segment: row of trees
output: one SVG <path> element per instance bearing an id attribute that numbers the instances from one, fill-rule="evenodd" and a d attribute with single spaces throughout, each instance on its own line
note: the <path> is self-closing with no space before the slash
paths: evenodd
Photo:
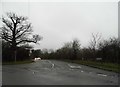
<path id="1" fill-rule="evenodd" d="M 107 40 L 101 40 L 101 36 L 99 33 L 95 34 L 92 34 L 92 37 L 88 47 L 81 47 L 81 45 L 78 39 L 74 39 L 74 40 L 70 42 L 66 42 L 62 47 L 54 51 L 51 50 L 50 53 L 47 49 L 45 50 L 39 50 L 41 49 L 35 50 L 30 50 L 33 48 L 27 44 L 30 43 L 36 43 L 42 39 L 43 38 L 38 35 L 33 35 L 32 32 L 32 26 L 29 22 L 27 17 L 19 16 L 14 13 L 10 13 L 12 12 L 8 13 L 7 14 L 7 18 L 3 17 L 2 18 L 3 25 L 4 26 L 0 27 L 0 30 L 2 30 L 1 34 L 2 46 L 2 55 L 3 61 L 10 61 L 23 60 L 39 57 L 46 59 L 62 59 L 79 60 L 89 60 L 96 61 L 96 58 L 102 58 L 101 62 L 102 61 L 107 62 L 111 62 L 115 63 L 118 62 L 118 57 L 120 53 L 120 41 L 116 38 L 110 38 Z"/>
<path id="2" fill-rule="evenodd" d="M 96 59 L 98 58 L 102 60 L 99 60 L 100 61 L 107 62 L 118 63 L 119 59 L 119 55 L 117 54 L 120 54 L 120 42 L 117 38 L 113 37 L 114 38 L 110 38 L 107 40 L 102 40 L 100 39 L 101 37 L 99 33 L 97 34 L 92 34 L 92 38 L 90 42 L 88 47 L 81 47 L 81 45 L 78 39 L 74 39 L 73 41 L 65 43 L 63 46 L 63 47 L 60 48 L 55 51 L 49 51 L 47 50 L 44 52 L 40 50 L 36 50 L 37 54 L 35 54 L 44 59 L 63 59 L 78 60 L 86 60 L 97 61 L 99 61 Z"/>

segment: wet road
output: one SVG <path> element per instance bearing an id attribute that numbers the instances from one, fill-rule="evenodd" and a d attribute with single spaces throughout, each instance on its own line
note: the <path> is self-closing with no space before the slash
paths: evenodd
<path id="1" fill-rule="evenodd" d="M 64 62 L 60 61 L 52 60 L 41 60 L 36 62 L 28 64 L 14 65 L 6 65 L 2 66 L 3 71 L 2 74 L 3 77 L 2 82 L 3 85 L 117 85 L 118 83 L 118 74 L 116 73 L 111 72 L 98 69 L 89 67 L 87 66 L 71 63 Z"/>
<path id="2" fill-rule="evenodd" d="M 2 86 L 2 65 L 0 63 L 0 87 Z"/>

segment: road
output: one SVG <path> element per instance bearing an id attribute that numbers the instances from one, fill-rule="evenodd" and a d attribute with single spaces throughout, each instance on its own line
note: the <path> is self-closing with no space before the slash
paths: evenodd
<path id="1" fill-rule="evenodd" d="M 39 61 L 27 64 L 15 65 L 6 65 L 2 66 L 2 84 L 5 85 L 118 85 L 118 74 L 116 73 L 111 72 L 98 69 L 82 65 L 71 63 L 61 61 L 53 60 L 41 60 Z"/>

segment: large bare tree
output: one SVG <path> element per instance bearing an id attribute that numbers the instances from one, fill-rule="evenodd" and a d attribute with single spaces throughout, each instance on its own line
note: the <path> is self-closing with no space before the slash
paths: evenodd
<path id="1" fill-rule="evenodd" d="M 2 17 L 3 26 L 1 27 L 0 28 L 2 31 L 2 36 L 1 34 L 2 39 L 9 43 L 12 49 L 14 56 L 13 54 L 13 58 L 14 58 L 16 62 L 16 56 L 17 46 L 21 45 L 22 44 L 34 42 L 32 43 L 36 43 L 41 40 L 42 37 L 38 36 L 40 35 L 32 35 L 32 26 L 30 22 L 29 24 L 28 18 L 23 16 L 18 16 L 17 14 L 10 12 L 5 14 L 8 16 L 6 17 Z"/>

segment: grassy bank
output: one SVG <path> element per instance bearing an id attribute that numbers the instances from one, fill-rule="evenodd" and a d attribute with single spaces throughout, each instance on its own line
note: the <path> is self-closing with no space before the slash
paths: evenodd
<path id="1" fill-rule="evenodd" d="M 32 61 L 30 60 L 26 60 L 22 61 L 18 61 L 14 62 L 16 61 L 8 62 L 2 62 L 2 65 L 12 65 L 21 64 L 32 63 Z"/>
<path id="2" fill-rule="evenodd" d="M 63 60 L 63 61 L 75 63 L 84 65 L 92 67 L 101 69 L 109 71 L 111 71 L 115 72 L 120 73 L 120 64 L 109 63 L 101 62 L 90 61 L 76 60 L 71 61 L 73 60 Z"/>

